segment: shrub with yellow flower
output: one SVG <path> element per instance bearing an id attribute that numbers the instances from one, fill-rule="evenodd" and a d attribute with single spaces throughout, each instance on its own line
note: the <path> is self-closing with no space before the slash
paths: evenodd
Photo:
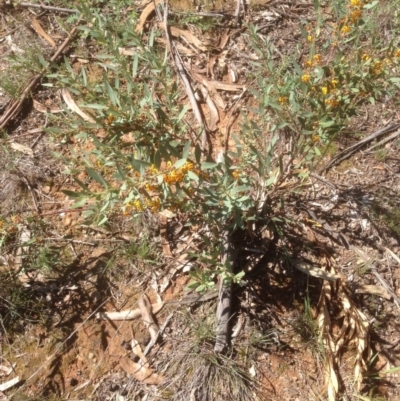
<path id="1" fill-rule="evenodd" d="M 278 98 L 278 102 L 282 105 L 287 104 L 288 100 L 288 97 L 286 96 L 281 96 Z"/>
<path id="2" fill-rule="evenodd" d="M 315 54 L 312 58 L 315 65 L 320 65 L 322 61 L 322 56 L 319 54 Z"/>
<path id="3" fill-rule="evenodd" d="M 238 170 L 234 170 L 232 173 L 233 178 L 236 180 L 238 180 L 240 178 L 240 174 Z"/>
<path id="4" fill-rule="evenodd" d="M 349 33 L 351 30 L 351 28 L 349 26 L 345 25 L 341 28 L 341 32 L 344 34 L 345 34 Z"/>

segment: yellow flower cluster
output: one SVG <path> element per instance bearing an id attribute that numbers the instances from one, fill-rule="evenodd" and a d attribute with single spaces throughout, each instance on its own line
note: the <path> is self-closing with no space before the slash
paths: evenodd
<path id="1" fill-rule="evenodd" d="M 321 87 L 321 92 L 325 95 L 327 95 L 329 91 L 328 87 Z"/>
<path id="2" fill-rule="evenodd" d="M 349 21 L 354 24 L 361 18 L 361 10 L 358 9 L 353 11 L 349 14 Z"/>
<path id="3" fill-rule="evenodd" d="M 333 98 L 324 100 L 325 104 L 325 105 L 329 106 L 333 108 L 335 108 L 339 106 L 339 102 L 335 97 Z"/>
<path id="4" fill-rule="evenodd" d="M 174 169 L 168 173 L 164 174 L 164 182 L 165 182 L 171 185 L 175 184 L 179 182 L 182 182 L 184 178 L 186 173 L 189 171 L 193 171 L 194 167 L 194 164 L 190 162 L 186 162 L 182 167 L 178 169 Z"/>
<path id="5" fill-rule="evenodd" d="M 378 75 L 382 73 L 383 71 L 383 64 L 382 62 L 378 60 L 379 61 L 375 61 L 373 65 L 372 72 L 373 75 Z"/>
<path id="6" fill-rule="evenodd" d="M 153 184 L 146 184 L 145 186 L 145 190 L 148 192 L 152 192 L 157 190 L 158 188 L 158 186 Z"/>
<path id="7" fill-rule="evenodd" d="M 307 42 L 311 43 L 313 41 L 313 37 L 310 35 L 308 35 L 307 38 Z"/>
<path id="8" fill-rule="evenodd" d="M 350 6 L 355 7 L 362 7 L 364 4 L 364 2 L 360 0 L 350 0 Z"/>
<path id="9" fill-rule="evenodd" d="M 236 180 L 238 180 L 240 178 L 240 174 L 239 171 L 235 170 L 232 172 L 233 179 L 234 178 Z"/>
<path id="10" fill-rule="evenodd" d="M 351 30 L 351 29 L 348 25 L 344 25 L 341 29 L 341 32 L 344 34 L 346 34 L 350 32 Z"/>
<path id="11" fill-rule="evenodd" d="M 301 77 L 301 81 L 305 83 L 309 83 L 310 81 L 310 75 L 306 74 L 305 74 Z"/>
<path id="12" fill-rule="evenodd" d="M 400 56 L 400 49 L 397 49 L 394 55 L 396 55 L 394 56 L 399 58 Z"/>
<path id="13" fill-rule="evenodd" d="M 149 209 L 154 213 L 156 213 L 160 211 L 161 203 L 159 198 L 154 198 L 156 199 L 150 200 L 151 199 L 146 200 L 146 204 Z"/>
<path id="14" fill-rule="evenodd" d="M 123 215 L 127 216 L 128 215 L 132 212 L 130 211 L 135 211 L 139 212 L 143 211 L 143 206 L 140 200 L 137 199 L 132 201 L 127 204 L 124 210 Z"/>
<path id="15" fill-rule="evenodd" d="M 317 66 L 321 65 L 322 61 L 322 56 L 319 54 L 317 54 L 313 56 L 311 60 L 308 60 L 304 63 L 305 67 L 310 67 Z"/>
<path id="16" fill-rule="evenodd" d="M 282 96 L 278 98 L 278 102 L 282 105 L 287 104 L 288 100 L 288 97 L 286 96 Z"/>
<path id="17" fill-rule="evenodd" d="M 152 164 L 150 168 L 150 170 L 149 168 L 151 174 L 156 174 L 158 173 L 158 169 L 156 168 L 154 164 Z"/>
<path id="18" fill-rule="evenodd" d="M 320 65 L 322 61 L 322 58 L 320 54 L 315 54 L 312 58 L 314 65 Z"/>

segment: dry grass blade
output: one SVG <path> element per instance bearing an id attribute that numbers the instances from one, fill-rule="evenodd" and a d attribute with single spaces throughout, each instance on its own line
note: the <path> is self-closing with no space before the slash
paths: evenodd
<path id="1" fill-rule="evenodd" d="M 7 390 L 19 383 L 22 380 L 18 376 L 4 383 L 0 384 L 0 392 L 6 391 Z"/>
<path id="2" fill-rule="evenodd" d="M 213 101 L 206 88 L 202 86 L 202 93 L 208 107 L 210 113 L 210 117 L 207 126 L 210 131 L 214 131 L 218 128 L 219 116 L 218 110 L 215 105 Z"/>

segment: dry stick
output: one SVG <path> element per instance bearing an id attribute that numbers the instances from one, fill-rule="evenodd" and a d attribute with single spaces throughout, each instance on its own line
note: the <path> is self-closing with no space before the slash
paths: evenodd
<path id="1" fill-rule="evenodd" d="M 370 142 L 375 139 L 389 132 L 391 132 L 399 128 L 400 128 L 400 124 L 398 123 L 379 130 L 346 149 L 333 158 L 332 160 L 318 171 L 319 174 L 324 171 L 348 158 L 349 157 L 365 144 Z"/>
<path id="2" fill-rule="evenodd" d="M 385 144 L 386 143 L 394 139 L 398 136 L 400 135 L 400 130 L 397 130 L 397 131 L 387 137 L 376 144 L 370 147 L 366 150 L 367 152 L 371 151 L 377 147 L 378 147 Z"/>
<path id="3" fill-rule="evenodd" d="M 228 343 L 229 331 L 229 324 L 231 308 L 232 290 L 232 283 L 226 284 L 221 276 L 220 276 L 218 303 L 216 317 L 217 322 L 216 329 L 216 342 L 214 348 L 214 352 L 220 353 L 224 351 Z M 233 251 L 228 230 L 223 233 L 224 249 L 221 258 L 222 265 L 226 265 L 226 261 L 232 263 L 231 259 L 232 251 Z"/>
<path id="4" fill-rule="evenodd" d="M 49 65 L 48 65 L 42 69 L 40 73 L 35 76 L 26 87 L 20 96 L 18 100 L 14 102 L 8 107 L 6 111 L 0 120 L 0 129 L 4 129 L 7 125 L 19 112 L 24 100 L 28 95 L 37 85 L 44 74 L 47 70 Z M 74 27 L 70 32 L 68 37 L 62 44 L 56 52 L 50 59 L 51 62 L 55 62 L 65 49 L 72 39 L 75 33 L 76 33 L 77 27 Z"/>
<path id="5" fill-rule="evenodd" d="M 35 4 L 22 2 L 17 4 L 21 7 L 28 8 L 37 8 L 43 10 L 49 10 L 58 12 L 71 13 L 79 13 L 79 10 L 75 9 L 62 8 L 58 7 Z"/>
<path id="6" fill-rule="evenodd" d="M 148 329 L 151 337 L 151 340 L 155 342 L 157 341 L 159 328 L 153 317 L 152 312 L 152 306 L 148 298 L 144 293 L 139 299 L 138 304 L 139 307 L 141 312 L 142 318 L 142 319 L 144 323 Z"/>
<path id="7" fill-rule="evenodd" d="M 175 47 L 173 48 L 168 25 L 168 1 L 166 1 L 164 8 L 164 26 L 167 44 L 170 51 L 179 74 L 183 83 L 190 102 L 194 113 L 197 120 L 202 130 L 201 149 L 204 151 L 207 139 L 207 134 L 205 125 L 199 108 L 187 75 L 178 55 L 179 54 Z"/>

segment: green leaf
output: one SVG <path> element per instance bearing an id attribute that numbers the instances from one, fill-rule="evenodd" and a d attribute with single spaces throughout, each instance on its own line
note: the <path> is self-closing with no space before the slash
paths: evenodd
<path id="1" fill-rule="evenodd" d="M 177 169 L 181 168 L 186 162 L 186 159 L 185 158 L 177 160 L 174 164 L 174 167 Z"/>
<path id="2" fill-rule="evenodd" d="M 335 125 L 335 121 L 331 120 L 331 121 L 320 122 L 320 126 L 324 128 L 327 128 L 332 126 Z"/>
<path id="3" fill-rule="evenodd" d="M 243 185 L 239 185 L 241 186 L 237 186 L 233 188 L 232 187 L 231 194 L 235 194 L 239 192 L 242 192 L 247 191 L 253 188 L 251 186 Z"/>
<path id="4" fill-rule="evenodd" d="M 182 157 L 183 159 L 187 160 L 187 159 L 189 155 L 191 143 L 191 141 L 187 141 L 185 144 Z"/>
<path id="5" fill-rule="evenodd" d="M 143 170 L 150 167 L 151 165 L 152 164 L 144 161 L 138 160 L 131 156 L 128 156 L 129 163 L 131 164 L 132 168 L 134 168 L 137 172 L 142 173 L 142 169 Z"/>
<path id="6" fill-rule="evenodd" d="M 61 190 L 61 192 L 62 192 L 68 196 L 72 198 L 80 198 L 82 194 L 81 192 L 75 192 L 68 190 Z"/>
<path id="7" fill-rule="evenodd" d="M 100 104 L 96 104 L 88 103 L 90 104 L 85 104 L 85 107 L 94 109 L 103 110 L 109 108 L 105 105 Z"/>
<path id="8" fill-rule="evenodd" d="M 157 150 L 154 155 L 154 164 L 158 171 L 160 169 L 161 163 L 161 151 L 159 150 Z"/>
<path id="9" fill-rule="evenodd" d="M 187 174 L 189 178 L 190 179 L 195 181 L 199 181 L 199 177 L 193 172 L 189 170 Z"/>
<path id="10" fill-rule="evenodd" d="M 391 77 L 393 78 L 389 78 L 389 81 L 395 83 L 396 83 L 400 82 L 400 78 L 396 77 Z"/>
<path id="11" fill-rule="evenodd" d="M 201 149 L 199 145 L 200 144 L 196 144 L 195 149 L 195 158 L 197 163 L 200 164 L 201 160 L 201 156 L 202 154 Z"/>
<path id="12" fill-rule="evenodd" d="M 181 122 L 181 121 L 186 114 L 187 112 L 191 107 L 191 106 L 192 105 L 188 104 L 184 106 L 180 113 L 178 117 L 177 122 Z"/>
<path id="13" fill-rule="evenodd" d="M 218 167 L 218 163 L 212 162 L 205 162 L 201 164 L 201 169 L 204 170 L 215 168 L 217 165 Z"/>
<path id="14" fill-rule="evenodd" d="M 380 1 L 376 0 L 372 2 L 372 3 L 364 5 L 363 8 L 366 9 L 371 9 L 375 7 L 379 2 Z"/>
<path id="15" fill-rule="evenodd" d="M 85 169 L 87 173 L 89 176 L 100 184 L 101 184 L 106 188 L 110 187 L 109 186 L 108 182 L 98 173 L 93 169 L 89 167 L 85 167 Z"/>
<path id="16" fill-rule="evenodd" d="M 122 169 L 119 164 L 116 164 L 117 169 L 119 174 L 121 178 L 121 180 L 125 180 L 126 179 L 126 175 L 125 173 Z"/>

